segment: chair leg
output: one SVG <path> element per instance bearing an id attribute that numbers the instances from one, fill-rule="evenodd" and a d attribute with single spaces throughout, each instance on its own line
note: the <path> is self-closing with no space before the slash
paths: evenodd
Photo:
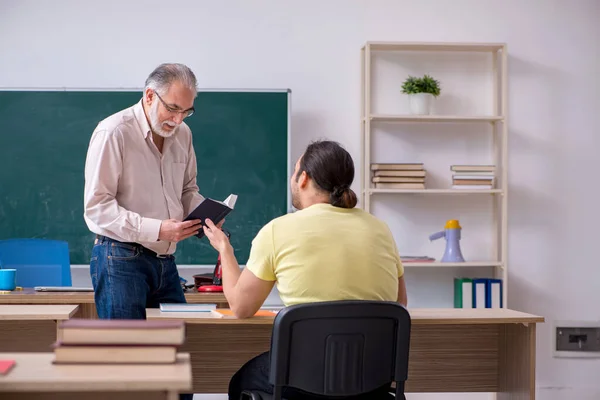
<path id="1" fill-rule="evenodd" d="M 265 393 L 261 391 L 243 391 L 241 394 L 240 400 L 271 400 L 272 396 L 269 394 Z"/>
<path id="2" fill-rule="evenodd" d="M 256 397 L 254 393 L 248 391 L 244 391 L 241 393 L 240 400 L 260 400 L 260 397 Z"/>
<path id="3" fill-rule="evenodd" d="M 405 388 L 404 382 L 396 382 L 395 399 L 398 400 L 406 400 L 406 398 L 404 392 L 404 386 Z"/>

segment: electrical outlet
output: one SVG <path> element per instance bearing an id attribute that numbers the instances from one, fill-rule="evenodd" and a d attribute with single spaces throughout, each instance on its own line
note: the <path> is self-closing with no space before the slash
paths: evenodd
<path id="1" fill-rule="evenodd" d="M 555 357 L 566 357 L 571 358 L 575 357 L 584 358 L 600 358 L 600 321 L 555 321 L 554 328 L 553 352 Z"/>

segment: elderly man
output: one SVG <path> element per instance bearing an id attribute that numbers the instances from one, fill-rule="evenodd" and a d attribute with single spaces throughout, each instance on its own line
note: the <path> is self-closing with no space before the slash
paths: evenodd
<path id="1" fill-rule="evenodd" d="M 93 132 L 89 146 L 85 167 L 84 217 L 89 229 L 96 234 L 90 264 L 90 270 L 98 316 L 103 319 L 146 319 L 145 309 L 164 303 L 185 303 L 185 299 L 174 258 L 176 243 L 198 233 L 201 228 L 200 220 L 181 222 L 203 199 L 196 184 L 197 166 L 190 128 L 182 121 L 194 113 L 193 103 L 197 94 L 195 74 L 186 66 L 181 64 L 161 64 L 147 78 L 142 99 L 136 104 L 101 121 Z"/>

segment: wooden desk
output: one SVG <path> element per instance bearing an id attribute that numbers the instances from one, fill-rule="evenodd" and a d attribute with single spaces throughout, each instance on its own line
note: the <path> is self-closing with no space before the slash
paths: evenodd
<path id="1" fill-rule="evenodd" d="M 156 400 L 160 399 L 177 400 L 180 392 L 187 393 L 191 388 L 191 374 L 189 354 L 179 354 L 177 363 L 165 365 L 53 365 L 54 353 L 0 353 L 0 359 L 14 359 L 17 363 L 6 376 L 0 376 L 0 398 L 7 400 L 37 399 L 41 400 L 60 399 L 70 400 L 81 399 L 91 400 L 96 399 L 107 399 L 116 400 L 133 399 Z"/>
<path id="2" fill-rule="evenodd" d="M 497 392 L 499 400 L 522 400 L 535 398 L 535 375 L 536 323 L 543 323 L 545 318 L 507 309 L 411 309 L 410 314 L 412 319 L 409 376 L 406 386 L 407 392 Z M 175 313 L 162 313 L 158 310 L 147 310 L 148 319 L 184 319 L 186 323 L 186 343 L 183 350 L 191 353 L 194 393 L 226 393 L 230 377 L 249 359 L 269 349 L 273 317 L 262 317 L 239 320 L 231 317 L 217 318 L 194 318 L 192 314 L 182 318 Z"/>
<path id="3" fill-rule="evenodd" d="M 0 305 L 0 348 L 0 352 L 4 351 L 19 352 L 28 352 L 51 351 L 51 345 L 56 341 L 57 335 L 57 327 L 58 321 L 66 320 L 72 317 L 77 313 L 78 305 L 20 305 L 16 304 L 12 305 Z"/>
<path id="4" fill-rule="evenodd" d="M 5 304 L 75 304 L 79 306 L 78 313 L 74 316 L 77 318 L 87 318 L 96 319 L 98 318 L 95 306 L 94 296 L 94 292 L 37 292 L 31 288 L 27 288 L 22 291 L 17 291 L 6 294 L 0 294 L 0 305 Z M 220 308 L 228 308 L 227 301 L 222 293 L 197 293 L 186 293 L 185 296 L 188 303 L 216 304 Z"/>

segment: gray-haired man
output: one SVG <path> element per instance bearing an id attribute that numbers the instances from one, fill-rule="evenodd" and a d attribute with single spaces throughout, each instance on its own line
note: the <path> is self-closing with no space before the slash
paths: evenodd
<path id="1" fill-rule="evenodd" d="M 98 124 L 91 137 L 85 167 L 84 217 L 89 229 L 97 235 L 93 246 L 90 270 L 98 316 L 103 319 L 146 319 L 145 309 L 155 307 L 162 303 L 184 303 L 185 299 L 173 255 L 177 242 L 196 234 L 201 227 L 199 221 L 181 222 L 202 200 L 196 181 L 197 167 L 191 132 L 183 120 L 194 112 L 193 104 L 197 93 L 195 76 L 189 68 L 180 64 L 161 64 L 147 78 L 143 97 L 138 103 L 107 118 Z"/>

